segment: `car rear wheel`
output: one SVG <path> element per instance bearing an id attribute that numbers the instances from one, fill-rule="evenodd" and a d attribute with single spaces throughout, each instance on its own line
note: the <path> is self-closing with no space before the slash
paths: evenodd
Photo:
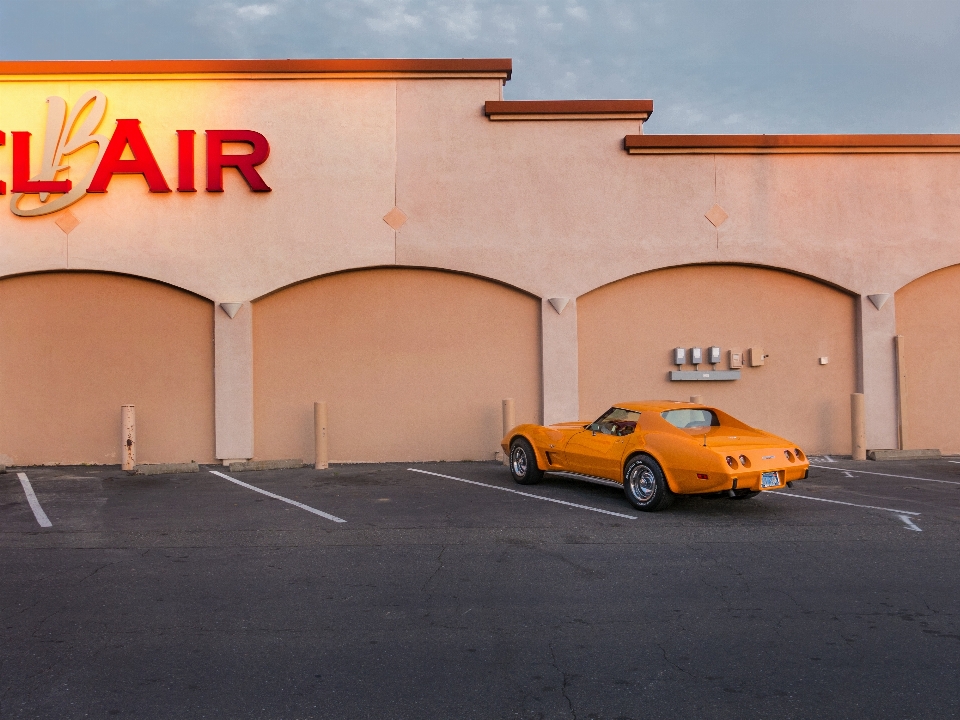
<path id="1" fill-rule="evenodd" d="M 627 463 L 624 472 L 624 491 L 627 498 L 633 506 L 642 511 L 655 511 L 665 509 L 672 503 L 674 496 L 670 489 L 660 466 L 652 457 L 640 455 L 633 458 Z"/>
<path id="2" fill-rule="evenodd" d="M 543 477 L 543 471 L 538 467 L 536 457 L 532 447 L 528 441 L 521 437 L 512 441 L 510 448 L 510 471 L 516 483 L 526 485 L 535 484 L 541 481 Z"/>

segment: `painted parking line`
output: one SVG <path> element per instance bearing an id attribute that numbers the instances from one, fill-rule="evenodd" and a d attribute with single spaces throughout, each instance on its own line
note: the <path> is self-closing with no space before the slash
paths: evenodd
<path id="1" fill-rule="evenodd" d="M 637 519 L 637 516 L 629 515 L 564 501 L 502 487 L 456 477 L 408 467 L 408 471 L 439 477 L 482 487 L 501 491 L 520 495 L 526 497 L 605 514 L 628 519 Z"/>
<path id="2" fill-rule="evenodd" d="M 880 476 L 931 482 L 946 484 L 960 485 L 960 482 L 936 479 L 899 475 L 869 471 L 865 471 L 854 469 L 835 468 L 811 464 L 810 467 L 841 472 L 875 475 Z"/>
<path id="3" fill-rule="evenodd" d="M 817 498 L 779 491 L 767 491 L 771 494 L 829 503 L 868 509 L 880 510 L 893 513 L 911 530 L 921 532 L 923 531 L 914 523 L 912 519 L 920 516 L 920 513 L 876 506 L 870 506 L 822 498 Z"/>
<path id="4" fill-rule="evenodd" d="M 211 473 L 238 485 L 256 492 L 292 505 L 300 508 L 314 514 L 338 523 L 345 523 L 345 520 L 317 509 L 296 501 L 264 490 L 231 477 L 221 472 L 210 470 Z"/>
<path id="5" fill-rule="evenodd" d="M 37 521 L 41 527 L 52 527 L 52 524 L 42 508 L 35 494 L 31 484 L 26 474 L 19 472 L 18 477 L 25 493 L 29 505 Z"/>
<path id="6" fill-rule="evenodd" d="M 919 516 L 921 513 L 914 512 L 882 507 L 862 505 L 846 502 L 806 496 L 778 491 L 767 491 L 772 494 L 792 497 L 814 501 L 830 503 L 869 509 L 881 510 L 909 516 Z"/>

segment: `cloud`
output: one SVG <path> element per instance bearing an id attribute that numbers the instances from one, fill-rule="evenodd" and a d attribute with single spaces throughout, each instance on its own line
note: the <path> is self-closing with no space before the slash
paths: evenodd
<path id="1" fill-rule="evenodd" d="M 244 20 L 251 21 L 258 21 L 278 13 L 279 9 L 276 4 L 251 4 L 233 8 L 237 16 Z"/>
<path id="2" fill-rule="evenodd" d="M 0 58 L 273 57 L 513 57 L 515 72 L 504 91 L 507 98 L 654 98 L 656 110 L 646 130 L 658 132 L 960 132 L 960 4 L 954 0 L 596 0 L 272 0 L 261 1 L 129 0 L 49 0 L 43 3 L 1 3 Z"/>

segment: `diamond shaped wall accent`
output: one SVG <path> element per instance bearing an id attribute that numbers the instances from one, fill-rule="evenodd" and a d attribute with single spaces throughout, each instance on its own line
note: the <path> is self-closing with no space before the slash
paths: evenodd
<path id="1" fill-rule="evenodd" d="M 408 216 L 396 206 L 382 218 L 390 227 L 396 231 L 398 231 L 406 221 Z"/>
<path id="2" fill-rule="evenodd" d="M 718 204 L 714 204 L 705 215 L 706 219 L 712 223 L 715 227 L 719 227 L 721 225 L 727 220 L 729 216 L 723 208 Z"/>
<path id="3" fill-rule="evenodd" d="M 55 223 L 65 234 L 69 235 L 80 223 L 79 219 L 68 210 L 59 216 Z"/>

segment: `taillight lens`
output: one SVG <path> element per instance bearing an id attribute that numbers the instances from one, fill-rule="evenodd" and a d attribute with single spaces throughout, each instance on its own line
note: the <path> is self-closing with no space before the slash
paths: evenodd
<path id="1" fill-rule="evenodd" d="M 726 463 L 727 463 L 729 467 L 734 469 L 737 467 L 737 463 L 736 459 L 731 456 L 727 456 L 726 459 Z"/>
<path id="2" fill-rule="evenodd" d="M 784 454 L 786 458 L 789 462 L 794 462 L 795 460 L 794 455 L 788 450 L 784 450 Z"/>
<path id="3" fill-rule="evenodd" d="M 746 467 L 750 467 L 750 462 L 748 458 L 744 455 L 740 454 L 739 459 L 740 463 Z"/>
<path id="4" fill-rule="evenodd" d="M 794 452 L 798 460 L 802 460 L 804 459 L 804 455 L 803 454 L 799 448 L 794 448 Z"/>

